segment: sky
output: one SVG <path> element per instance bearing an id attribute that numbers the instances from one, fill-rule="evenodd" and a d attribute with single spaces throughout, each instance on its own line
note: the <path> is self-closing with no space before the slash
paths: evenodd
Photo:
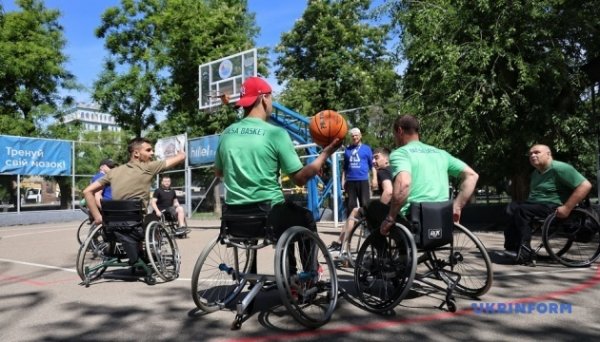
<path id="1" fill-rule="evenodd" d="M 103 46 L 103 40 L 95 38 L 94 31 L 101 23 L 100 16 L 109 7 L 120 5 L 120 0 L 44 0 L 46 8 L 59 10 L 62 15 L 58 22 L 63 26 L 67 44 L 64 53 L 70 58 L 65 68 L 75 75 L 78 82 L 88 89 L 92 88 L 93 83 L 100 73 L 103 61 L 107 54 Z M 256 22 L 261 31 L 256 41 L 257 47 L 268 47 L 272 49 L 279 42 L 281 34 L 290 30 L 293 26 L 295 21 L 301 17 L 307 5 L 307 0 L 248 0 L 249 9 L 256 14 Z M 76 102 L 88 103 L 92 100 L 88 92 L 68 92 L 61 95 L 73 95 Z M 18 9 L 12 0 L 0 0 L 6 13 Z M 277 88 L 273 70 L 271 70 L 269 81 L 276 92 Z M 271 54 L 271 64 L 275 57 Z"/>

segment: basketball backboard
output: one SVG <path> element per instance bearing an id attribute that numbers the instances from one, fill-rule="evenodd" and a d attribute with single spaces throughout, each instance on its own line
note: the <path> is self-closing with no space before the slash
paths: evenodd
<path id="1" fill-rule="evenodd" d="M 229 102 L 233 102 L 238 100 L 240 96 L 240 88 L 245 79 L 257 75 L 257 49 L 251 49 L 213 61 L 207 63 L 199 66 L 199 110 L 220 106 L 222 102 L 221 96 L 227 95 Z"/>

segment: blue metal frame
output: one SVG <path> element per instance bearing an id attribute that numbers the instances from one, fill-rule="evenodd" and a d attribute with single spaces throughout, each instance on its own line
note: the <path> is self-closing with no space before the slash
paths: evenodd
<path id="1" fill-rule="evenodd" d="M 277 102 L 273 102 L 273 111 L 269 121 L 274 124 L 283 128 L 290 134 L 291 138 L 301 144 L 308 144 L 313 142 L 309 130 L 309 118 L 298 113 L 284 106 Z M 338 210 L 338 217 L 343 217 L 344 211 L 343 201 L 341 189 L 341 173 L 338 173 L 338 177 L 329 179 L 326 184 L 320 177 L 313 177 L 306 185 L 308 190 L 307 199 L 307 205 L 316 221 L 321 220 L 321 215 L 320 208 L 326 199 L 333 197 L 333 181 L 337 181 L 337 195 L 339 205 Z M 305 149 L 309 155 L 317 155 L 319 150 L 315 147 L 309 147 Z M 309 157 L 307 163 L 312 162 L 316 157 Z M 322 184 L 322 191 L 319 193 L 319 184 Z M 331 164 L 331 157 L 326 162 Z M 339 166 L 337 170 L 342 170 Z"/>

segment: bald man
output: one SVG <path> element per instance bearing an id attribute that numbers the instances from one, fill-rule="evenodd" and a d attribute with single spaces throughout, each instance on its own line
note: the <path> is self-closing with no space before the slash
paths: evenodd
<path id="1" fill-rule="evenodd" d="M 532 256 L 526 252 L 531 252 L 531 229 L 529 223 L 533 217 L 545 217 L 555 211 L 558 218 L 567 218 L 573 208 L 587 196 L 593 185 L 574 168 L 570 165 L 553 159 L 550 148 L 546 145 L 536 144 L 530 148 L 528 155 L 530 164 L 536 169 L 531 173 L 529 198 L 524 202 L 514 202 L 509 205 L 508 212 L 511 216 L 509 224 L 504 233 L 505 237 L 504 246 L 506 250 L 505 255 L 516 258 L 518 262 L 529 263 Z"/>

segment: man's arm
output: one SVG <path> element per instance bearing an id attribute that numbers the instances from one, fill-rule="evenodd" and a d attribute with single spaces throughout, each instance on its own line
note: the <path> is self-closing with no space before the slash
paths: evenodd
<path id="1" fill-rule="evenodd" d="M 153 207 L 154 214 L 158 217 L 162 216 L 161 215 L 161 212 L 158 207 L 157 204 L 157 197 L 153 197 L 150 202 L 152 209 Z"/>
<path id="2" fill-rule="evenodd" d="M 310 163 L 306 165 L 298 171 L 290 175 L 290 179 L 291 178 L 295 185 L 302 186 L 306 184 L 308 180 L 318 174 L 325 162 L 337 149 L 341 145 L 341 140 L 336 138 L 331 144 L 324 148 L 317 158 Z"/>
<path id="3" fill-rule="evenodd" d="M 393 191 L 393 186 L 391 180 L 387 179 L 385 179 L 382 183 L 382 187 L 381 192 L 380 201 L 385 204 L 389 204 L 391 200 Z"/>
<path id="4" fill-rule="evenodd" d="M 473 169 L 468 166 L 466 166 L 461 173 L 461 179 L 460 190 L 453 204 L 453 216 L 454 222 L 459 222 L 461 215 L 462 209 L 466 204 L 469 200 L 473 193 L 479 176 Z"/>
<path id="5" fill-rule="evenodd" d="M 96 205 L 99 207 L 97 208 L 101 208 L 102 191 L 99 191 L 94 194 Z"/>
<path id="6" fill-rule="evenodd" d="M 94 223 L 98 225 L 102 223 L 102 216 L 99 209 L 98 205 L 96 204 L 95 195 L 96 193 L 101 191 L 104 187 L 104 185 L 98 181 L 95 181 L 84 189 L 83 192 L 84 198 L 86 199 L 87 205 L 90 211 L 90 213 L 94 219 Z"/>
<path id="7" fill-rule="evenodd" d="M 568 217 L 573 208 L 584 199 L 589 193 L 592 187 L 591 183 L 587 180 L 584 180 L 580 185 L 576 187 L 568 199 L 563 205 L 558 207 L 556 210 L 557 217 L 564 218 Z"/>
<path id="8" fill-rule="evenodd" d="M 377 171 L 375 167 L 373 165 L 371 168 L 372 179 L 371 180 L 371 186 L 372 190 L 376 190 L 378 186 L 378 182 Z"/>
<path id="9" fill-rule="evenodd" d="M 385 219 L 382 223 L 380 229 L 380 233 L 383 235 L 388 235 L 389 231 L 396 221 L 396 218 L 407 199 L 410 192 L 410 188 L 412 180 L 411 174 L 405 171 L 400 171 L 397 175 L 394 180 L 392 195 L 389 212 Z"/>
<path id="10" fill-rule="evenodd" d="M 184 161 L 186 157 L 186 153 L 182 151 L 180 151 L 174 156 L 170 157 L 165 160 L 165 166 L 167 169 L 171 168 L 176 165 Z"/>

